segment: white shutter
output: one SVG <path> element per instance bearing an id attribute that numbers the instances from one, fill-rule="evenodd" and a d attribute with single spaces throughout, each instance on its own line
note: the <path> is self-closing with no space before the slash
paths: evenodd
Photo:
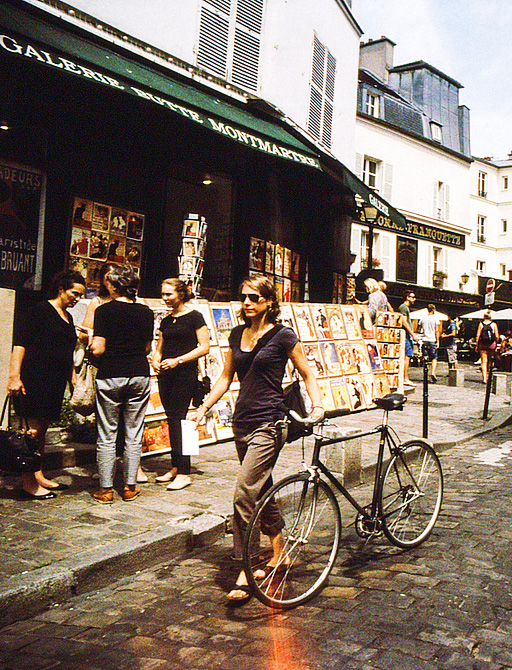
<path id="1" fill-rule="evenodd" d="M 240 86 L 252 90 L 257 90 L 258 86 L 260 51 L 261 34 L 263 18 L 264 0 L 238 0 L 236 9 L 232 67 L 231 72 L 231 81 Z"/>
<path id="2" fill-rule="evenodd" d="M 199 35 L 197 59 L 197 66 L 212 72 L 225 80 L 227 76 L 227 62 L 229 42 L 229 13 L 224 14 L 218 11 L 213 11 L 204 4 L 201 9 Z M 212 4 L 230 4 L 217 2 Z"/>
<path id="3" fill-rule="evenodd" d="M 427 253 L 426 256 L 426 261 L 425 274 L 426 272 L 425 281 L 425 286 L 432 286 L 433 284 L 432 278 L 433 274 L 433 256 L 432 245 L 428 244 L 426 246 Z"/>
<path id="4" fill-rule="evenodd" d="M 356 259 L 351 267 L 351 271 L 357 272 L 360 266 L 360 246 L 361 230 L 359 227 L 352 225 L 351 234 L 350 249 L 351 253 L 356 254 Z"/>
<path id="5" fill-rule="evenodd" d="M 435 180 L 433 188 L 433 218 L 438 218 L 438 196 L 439 182 Z"/>
<path id="6" fill-rule="evenodd" d="M 355 166 L 355 174 L 360 178 L 358 179 L 362 179 L 363 165 L 363 155 L 360 153 L 356 153 Z"/>
<path id="7" fill-rule="evenodd" d="M 391 276 L 391 256 L 390 258 L 391 240 L 392 236 L 387 233 L 379 233 L 380 245 L 380 253 L 381 267 L 384 273 L 384 278 L 389 280 Z"/>
<path id="8" fill-rule="evenodd" d="M 445 190 L 444 194 L 445 198 L 444 209 L 444 220 L 449 222 L 450 218 L 450 188 L 448 184 L 445 185 Z"/>
<path id="9" fill-rule="evenodd" d="M 392 164 L 386 163 L 384 166 L 384 182 L 383 197 L 389 202 L 391 201 L 392 195 L 393 166 Z"/>

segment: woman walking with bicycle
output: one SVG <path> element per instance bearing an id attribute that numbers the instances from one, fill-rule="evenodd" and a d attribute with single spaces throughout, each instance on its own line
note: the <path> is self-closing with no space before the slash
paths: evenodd
<path id="1" fill-rule="evenodd" d="M 243 281 L 240 288 L 241 314 L 244 323 L 231 331 L 223 372 L 196 415 L 196 425 L 200 422 L 208 410 L 227 392 L 236 372 L 240 381 L 240 389 L 233 418 L 233 429 L 236 447 L 241 466 L 235 489 L 233 527 L 235 559 L 241 560 L 245 530 L 258 500 L 272 485 L 272 470 L 287 436 L 286 413 L 283 400 L 282 381 L 287 361 L 291 360 L 303 379 L 313 406 L 310 418 L 312 423 L 318 422 L 324 415 L 319 389 L 314 375 L 302 351 L 298 338 L 292 329 L 276 323 L 280 312 L 275 288 L 269 280 L 263 277 L 252 277 Z M 269 567 L 275 567 L 279 560 L 283 543 L 281 531 L 283 524 L 277 505 L 261 519 L 261 532 L 269 537 L 273 554 L 268 563 Z M 246 575 L 242 569 L 228 598 L 232 603 L 246 600 L 250 594 Z"/>

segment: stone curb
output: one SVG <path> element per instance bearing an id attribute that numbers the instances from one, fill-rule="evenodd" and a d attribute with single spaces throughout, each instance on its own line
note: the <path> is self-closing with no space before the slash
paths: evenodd
<path id="1" fill-rule="evenodd" d="M 225 519 L 205 512 L 192 521 L 181 524 L 167 524 L 159 528 L 119 542 L 85 552 L 78 557 L 68 558 L 47 566 L 13 576 L 0 583 L 0 627 L 35 615 L 77 594 L 104 587 L 111 582 L 162 562 L 187 554 L 195 548 L 212 544 L 224 535 L 226 523 Z"/>

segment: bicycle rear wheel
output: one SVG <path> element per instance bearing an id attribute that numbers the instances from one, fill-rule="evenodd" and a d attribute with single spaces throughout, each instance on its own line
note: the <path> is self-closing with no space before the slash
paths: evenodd
<path id="1" fill-rule="evenodd" d="M 249 584 L 257 598 L 268 606 L 285 609 L 304 603 L 316 594 L 327 579 L 336 559 L 341 535 L 341 517 L 337 500 L 329 487 L 318 478 L 312 478 L 309 471 L 285 478 L 272 487 L 260 501 L 248 525 L 244 545 L 244 566 Z M 276 518 L 276 513 L 281 516 L 283 522 L 281 551 L 277 563 L 273 568 L 269 566 L 273 553 L 269 543 L 266 547 L 260 547 L 260 528 L 262 519 Z"/>
<path id="2" fill-rule="evenodd" d="M 382 482 L 381 495 L 379 504 L 383 530 L 386 536 L 394 545 L 404 548 L 417 546 L 429 536 L 437 520 L 441 507 L 443 495 L 443 476 L 439 459 L 431 445 L 422 440 L 411 440 L 401 445 L 399 454 L 393 457 L 387 466 Z"/>

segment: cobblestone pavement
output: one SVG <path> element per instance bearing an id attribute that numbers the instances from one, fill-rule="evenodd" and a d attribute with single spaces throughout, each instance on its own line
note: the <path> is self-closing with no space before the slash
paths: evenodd
<path id="1" fill-rule="evenodd" d="M 433 534 L 422 546 L 406 552 L 390 546 L 384 539 L 365 543 L 354 534 L 352 512 L 343 507 L 344 549 L 328 585 L 311 603 L 280 614 L 253 600 L 237 609 L 226 606 L 225 594 L 235 579 L 236 569 L 229 557 L 229 537 L 182 559 L 165 563 L 124 578 L 99 591 L 80 595 L 39 615 L 0 629 L 1 670 L 174 670 L 219 668 L 223 670 L 510 670 L 512 666 L 512 578 L 510 481 L 512 477 L 512 429 L 507 427 L 443 451 L 441 458 L 445 475 L 445 497 L 442 512 Z M 361 486 L 356 497 L 368 495 L 367 487 Z"/>

